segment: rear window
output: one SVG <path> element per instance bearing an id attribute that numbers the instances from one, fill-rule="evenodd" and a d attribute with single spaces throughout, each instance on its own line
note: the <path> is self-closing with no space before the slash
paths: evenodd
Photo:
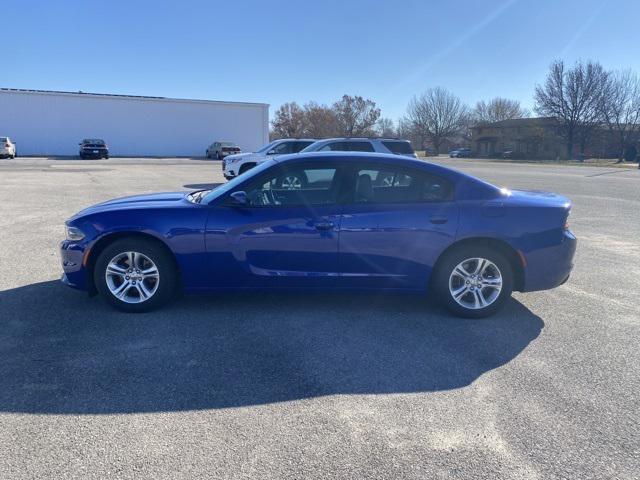
<path id="1" fill-rule="evenodd" d="M 408 141 L 382 141 L 382 144 L 392 152 L 395 154 L 406 155 L 413 155 L 414 151 L 411 145 Z"/>
<path id="2" fill-rule="evenodd" d="M 105 143 L 103 140 L 99 139 L 84 139 L 82 143 L 89 144 L 104 145 Z"/>
<path id="3" fill-rule="evenodd" d="M 0 142 L 7 142 L 7 137 L 0 137 Z"/>

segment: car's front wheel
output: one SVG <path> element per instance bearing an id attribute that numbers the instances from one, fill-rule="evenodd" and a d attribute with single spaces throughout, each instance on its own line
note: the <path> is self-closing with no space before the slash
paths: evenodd
<path id="1" fill-rule="evenodd" d="M 111 244 L 102 251 L 96 262 L 94 270 L 94 280 L 97 290 L 106 301 L 118 309 L 129 312 L 145 312 L 157 308 L 171 299 L 175 293 L 177 282 L 177 275 L 173 260 L 170 255 L 165 249 L 154 242 L 143 239 L 120 239 Z"/>
<path id="2" fill-rule="evenodd" d="M 479 247 L 460 248 L 446 254 L 438 266 L 435 276 L 434 286 L 440 300 L 450 311 L 459 316 L 467 318 L 480 318 L 488 316 L 501 309 L 512 293 L 513 285 L 513 274 L 511 266 L 502 254 L 491 248 Z"/>

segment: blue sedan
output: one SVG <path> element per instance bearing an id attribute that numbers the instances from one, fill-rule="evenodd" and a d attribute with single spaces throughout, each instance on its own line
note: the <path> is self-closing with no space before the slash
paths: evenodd
<path id="1" fill-rule="evenodd" d="M 406 157 L 370 153 L 318 152 L 286 156 L 267 161 L 213 190 L 142 195 L 108 201 L 83 210 L 66 222 L 67 238 L 61 245 L 64 284 L 99 295 L 115 307 L 130 312 L 149 311 L 167 302 L 180 290 L 190 293 L 227 290 L 312 289 L 405 291 L 432 294 L 456 315 L 476 318 L 490 315 L 503 306 L 514 290 L 526 292 L 553 288 L 568 280 L 577 243 L 567 224 L 571 206 L 569 199 L 550 193 L 502 189 L 457 171 Z"/>

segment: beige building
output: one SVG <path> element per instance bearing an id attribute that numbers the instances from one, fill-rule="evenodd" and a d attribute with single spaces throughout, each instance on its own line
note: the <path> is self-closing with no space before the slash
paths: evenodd
<path id="1" fill-rule="evenodd" d="M 554 118 L 548 117 L 512 119 L 471 127 L 471 143 L 474 154 L 480 157 L 500 157 L 506 151 L 511 151 L 514 158 L 538 159 L 568 159 L 566 140 L 562 136 L 562 127 Z M 619 154 L 619 143 L 614 133 L 610 132 L 605 125 L 592 130 L 587 143 L 583 146 L 585 157 L 598 158 L 616 158 Z M 574 145 L 573 158 L 579 158 L 581 150 L 580 139 L 576 138 Z M 633 138 L 631 142 L 637 142 L 638 138 Z"/>
<path id="2" fill-rule="evenodd" d="M 566 143 L 560 135 L 559 125 L 554 118 L 524 118 L 507 120 L 473 127 L 471 141 L 476 155 L 482 157 L 494 157 L 499 156 L 506 151 L 513 151 L 515 156 L 526 158 L 553 159 L 566 157 Z"/>

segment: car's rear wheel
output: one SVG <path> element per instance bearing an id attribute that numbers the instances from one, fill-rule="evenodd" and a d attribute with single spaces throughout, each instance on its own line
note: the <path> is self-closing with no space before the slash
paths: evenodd
<path id="1" fill-rule="evenodd" d="M 96 262 L 94 270 L 94 280 L 97 290 L 106 301 L 118 309 L 129 312 L 146 312 L 159 307 L 171 299 L 175 293 L 177 282 L 177 272 L 172 258 L 166 250 L 154 242 L 144 239 L 130 238 L 115 241 L 104 249 L 100 254 Z"/>
<path id="2" fill-rule="evenodd" d="M 467 318 L 480 318 L 488 316 L 501 309 L 512 293 L 513 285 L 513 274 L 511 266 L 502 254 L 491 248 L 480 246 L 476 247 L 472 247 L 456 249 L 446 254 L 439 264 L 435 273 L 434 287 L 441 302 L 456 315 Z"/>
<path id="3" fill-rule="evenodd" d="M 218 160 L 222 160 L 223 158 L 220 152 L 218 151 L 216 154 L 217 161 Z"/>

